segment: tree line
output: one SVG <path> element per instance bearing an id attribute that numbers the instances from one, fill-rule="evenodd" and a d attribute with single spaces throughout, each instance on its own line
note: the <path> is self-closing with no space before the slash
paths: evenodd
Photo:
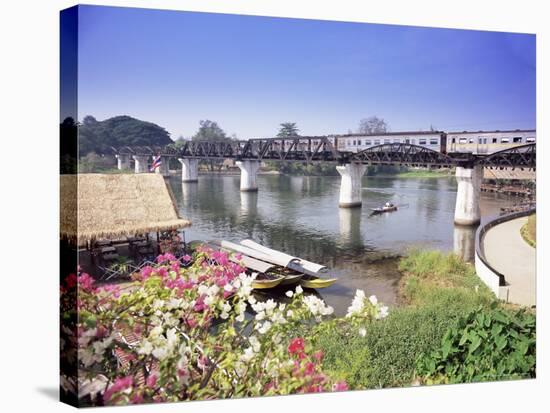
<path id="1" fill-rule="evenodd" d="M 62 152 L 61 169 L 62 173 L 74 173 L 76 169 L 76 159 L 71 158 L 78 152 L 78 163 L 80 172 L 88 172 L 105 170 L 114 168 L 115 164 L 114 158 L 106 155 L 111 153 L 113 148 L 125 146 L 163 146 L 170 145 L 177 149 L 185 143 L 186 139 L 181 136 L 174 140 L 170 137 L 170 133 L 164 128 L 154 123 L 141 120 L 126 115 L 116 116 L 100 121 L 93 116 L 89 115 L 83 118 L 82 122 L 77 122 L 71 118 L 65 119 L 60 126 Z M 331 165 L 316 164 L 312 165 L 304 165 L 300 163 L 270 162 L 268 166 L 283 173 L 314 175 L 329 175 L 336 174 L 335 168 Z M 194 141 L 226 141 L 237 139 L 236 135 L 229 136 L 217 122 L 207 119 L 199 121 L 199 128 L 190 139 Z M 364 134 L 381 133 L 389 131 L 389 125 L 385 120 L 376 116 L 372 116 L 360 120 L 356 133 Z M 283 122 L 279 126 L 277 137 L 285 138 L 302 136 L 296 122 Z M 210 169 L 221 169 L 222 161 L 204 161 Z M 175 162 L 170 166 L 176 168 L 180 165 Z M 73 148 L 68 150 L 62 148 Z"/>

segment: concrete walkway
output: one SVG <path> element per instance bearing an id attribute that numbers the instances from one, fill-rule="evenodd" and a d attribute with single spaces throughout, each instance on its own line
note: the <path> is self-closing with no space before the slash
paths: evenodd
<path id="1" fill-rule="evenodd" d="M 497 225 L 489 230 L 485 235 L 483 239 L 485 256 L 488 263 L 496 270 L 505 276 L 506 282 L 509 287 L 509 291 L 508 302 L 528 306 L 536 305 L 536 249 L 528 245 L 523 239 L 520 233 L 520 229 L 527 221 L 527 217 L 522 217 Z"/>

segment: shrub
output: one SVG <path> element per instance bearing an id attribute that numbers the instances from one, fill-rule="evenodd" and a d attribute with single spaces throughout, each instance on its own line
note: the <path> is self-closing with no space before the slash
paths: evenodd
<path id="1" fill-rule="evenodd" d="M 456 326 L 449 328 L 443 337 L 439 348 L 431 353 L 419 357 L 417 365 L 419 375 L 423 383 L 431 384 L 438 383 L 457 383 L 535 377 L 536 349 L 536 323 L 534 315 L 523 310 L 513 312 L 499 307 L 495 303 L 489 312 L 481 307 L 462 318 Z"/>
<path id="2" fill-rule="evenodd" d="M 387 308 L 358 292 L 346 319 L 327 320 L 334 310 L 314 295 L 304 295 L 300 286 L 286 293 L 291 303 L 278 303 L 271 299 L 260 301 L 251 294 L 253 277 L 247 275 L 241 265 L 230 260 L 226 253 L 202 248 L 190 265 L 191 256 L 184 256 L 185 266 L 170 253 L 157 257 L 158 264 L 145 267 L 134 276 L 134 283 L 128 286 L 112 285 L 96 286 L 94 279 L 85 273 L 67 276 L 61 288 L 62 348 L 62 380 L 64 391 L 75 392 L 74 375 L 81 388 L 94 389 L 90 394 L 78 393 L 79 401 L 96 405 L 189 400 L 345 390 L 348 384 L 336 378 L 332 378 L 323 371 L 323 355 L 299 334 L 326 321 L 328 329 L 334 323 L 351 326 L 386 316 Z M 246 312 L 251 306 L 252 314 Z"/>
<path id="3" fill-rule="evenodd" d="M 416 359 L 419 354 L 437 349 L 446 330 L 457 322 L 459 316 L 453 308 L 429 306 L 420 308 L 410 307 L 395 309 L 382 322 L 366 323 L 363 329 L 357 328 L 352 331 L 348 329 L 319 335 L 314 344 L 325 352 L 324 366 L 327 374 L 346 381 L 352 389 L 389 387 L 407 385 L 411 384 L 415 376 Z"/>

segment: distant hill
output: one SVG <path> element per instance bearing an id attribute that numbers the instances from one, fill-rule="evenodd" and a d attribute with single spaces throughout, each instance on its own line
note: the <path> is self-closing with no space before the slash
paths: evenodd
<path id="1" fill-rule="evenodd" d="M 86 116 L 78 128 L 79 156 L 81 157 L 93 152 L 100 154 L 109 152 L 111 147 L 130 146 L 165 145 L 173 143 L 169 133 L 163 128 L 153 123 L 140 120 L 125 115 L 123 116 L 116 116 L 102 121 L 98 121 L 92 116 Z"/>

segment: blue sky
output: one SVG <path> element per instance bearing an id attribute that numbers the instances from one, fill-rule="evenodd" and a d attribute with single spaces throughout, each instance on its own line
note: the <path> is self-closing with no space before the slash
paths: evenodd
<path id="1" fill-rule="evenodd" d="M 461 130 L 535 128 L 535 35 L 337 22 L 94 6 L 79 6 L 79 120 L 89 114 L 100 120 L 117 115 L 125 114 L 156 123 L 166 128 L 174 139 L 181 135 L 188 137 L 196 132 L 200 119 L 216 120 L 228 134 L 235 134 L 240 138 L 275 136 L 280 122 L 296 122 L 303 135 L 338 133 L 356 130 L 360 119 L 374 114 L 387 120 L 392 130 L 427 130 L 431 124 L 441 130 Z"/>

